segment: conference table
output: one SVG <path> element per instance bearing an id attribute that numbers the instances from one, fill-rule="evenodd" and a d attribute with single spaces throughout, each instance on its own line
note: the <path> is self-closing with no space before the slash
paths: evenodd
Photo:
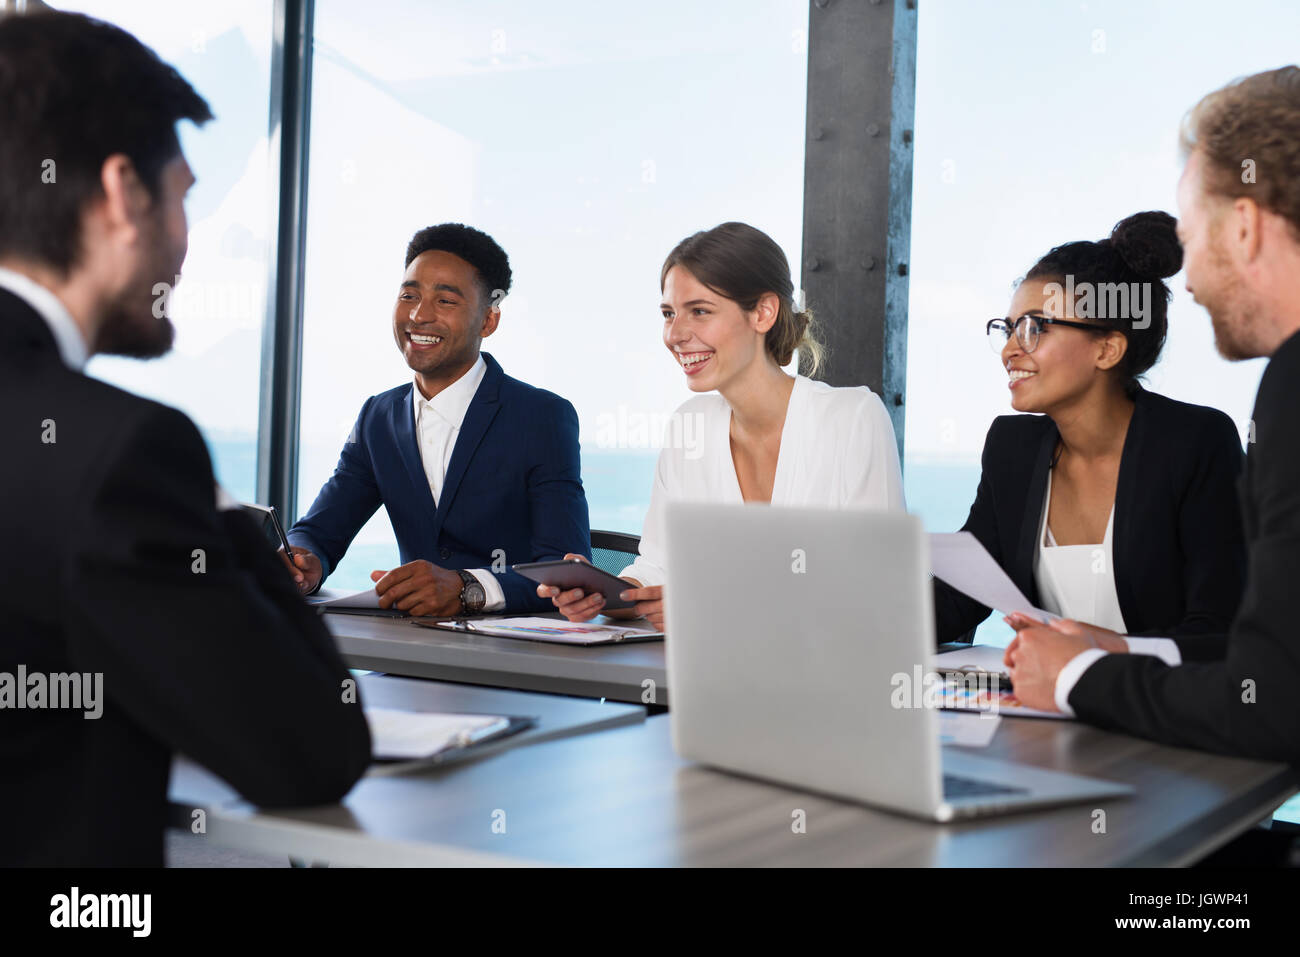
<path id="1" fill-rule="evenodd" d="M 323 616 L 340 652 L 350 667 L 399 675 L 663 707 L 669 705 L 663 641 L 652 641 L 593 646 L 570 646 L 422 627 L 412 619 L 335 613 Z M 531 616 L 562 620 L 557 614 Z"/>
<path id="2" fill-rule="evenodd" d="M 274 811 L 252 807 L 185 761 L 179 762 L 172 789 L 174 821 L 183 826 L 202 806 L 209 841 L 225 846 L 347 866 L 453 865 L 760 866 L 1160 866 L 1189 864 L 1268 817 L 1300 784 L 1295 770 L 1285 765 L 1219 756 L 1155 744 L 1070 722 L 1004 716 L 983 755 L 1127 783 L 1136 788 L 1136 796 L 956 823 L 933 823 L 693 764 L 675 755 L 671 744 L 670 715 L 663 714 L 586 733 L 572 733 L 498 751 L 490 756 L 404 774 L 370 773 L 339 805 Z M 511 693 L 465 686 L 462 697 Z"/>

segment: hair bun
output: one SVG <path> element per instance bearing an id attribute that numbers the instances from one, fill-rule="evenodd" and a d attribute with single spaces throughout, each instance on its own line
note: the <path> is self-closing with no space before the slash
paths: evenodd
<path id="1" fill-rule="evenodd" d="M 1135 214 L 1120 221 L 1111 232 L 1110 242 L 1118 254 L 1140 278 L 1148 280 L 1162 279 L 1176 274 L 1182 267 L 1183 251 L 1177 236 L 1175 218 L 1162 211 L 1148 211 Z"/>

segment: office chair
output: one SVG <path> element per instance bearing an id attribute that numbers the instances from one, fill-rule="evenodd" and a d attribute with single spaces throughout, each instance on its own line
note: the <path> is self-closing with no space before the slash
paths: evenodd
<path id="1" fill-rule="evenodd" d="M 592 564 L 616 576 L 638 556 L 639 536 L 618 532 L 591 530 L 591 554 Z"/>

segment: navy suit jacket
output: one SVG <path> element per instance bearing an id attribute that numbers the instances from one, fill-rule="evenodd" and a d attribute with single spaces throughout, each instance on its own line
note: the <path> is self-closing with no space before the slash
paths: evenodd
<path id="1" fill-rule="evenodd" d="M 382 503 L 388 511 L 404 564 L 422 558 L 447 569 L 490 569 L 503 587 L 507 611 L 554 609 L 549 600 L 537 597 L 535 584 L 508 569 L 513 564 L 560 559 L 567 552 L 590 556 L 589 515 L 580 475 L 580 454 L 577 413 L 567 400 L 507 376 L 490 354 L 482 353 L 487 369 L 458 433 L 439 502 L 435 505 L 419 451 L 410 383 L 372 397 L 365 402 L 333 475 L 324 485 L 308 513 L 287 533 L 292 545 L 309 549 L 321 559 L 325 578 L 338 565 L 351 541 Z"/>

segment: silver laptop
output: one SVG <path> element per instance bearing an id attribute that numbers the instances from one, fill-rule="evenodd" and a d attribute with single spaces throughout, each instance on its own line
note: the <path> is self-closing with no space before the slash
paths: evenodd
<path id="1" fill-rule="evenodd" d="M 676 504 L 667 509 L 666 655 L 673 741 L 679 755 L 716 767 L 937 821 L 1075 802 L 1107 800 L 1134 793 L 1129 786 L 1015 764 L 939 745 L 939 714 L 932 708 L 894 706 L 908 699 L 898 689 L 930 667 L 934 636 L 927 540 L 918 517 L 880 511 Z"/>

